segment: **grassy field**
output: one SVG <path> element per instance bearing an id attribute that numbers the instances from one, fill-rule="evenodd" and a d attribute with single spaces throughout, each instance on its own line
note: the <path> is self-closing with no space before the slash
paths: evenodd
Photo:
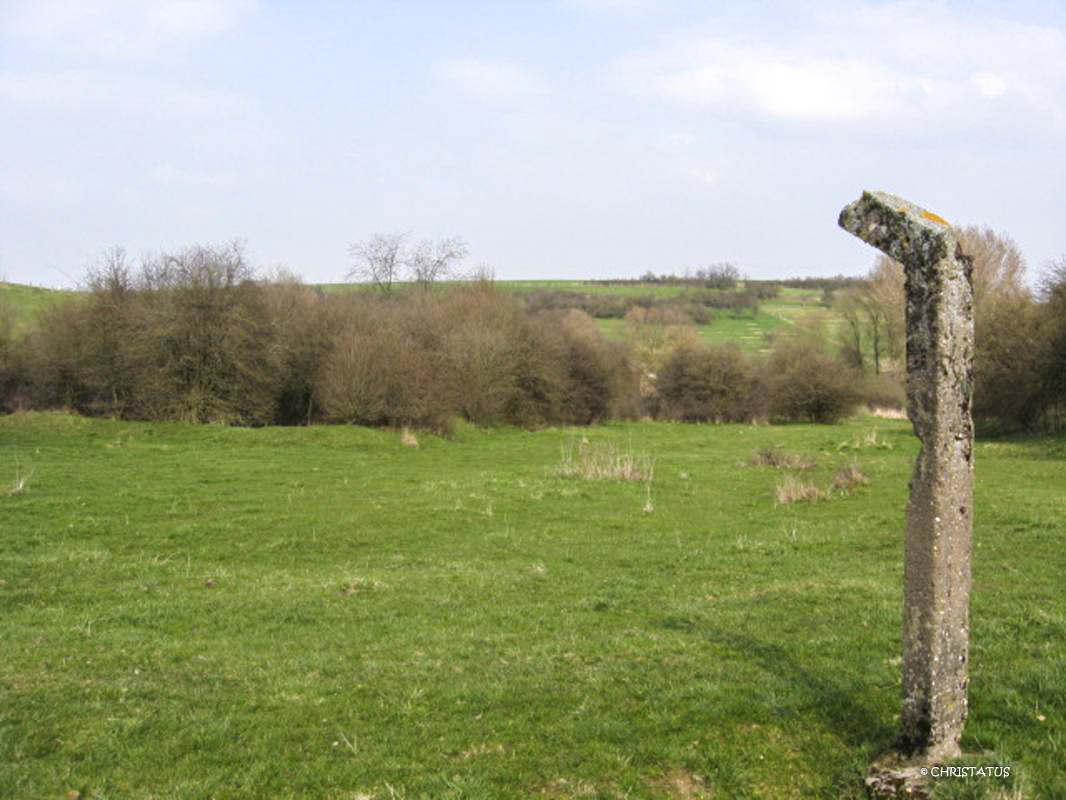
<path id="1" fill-rule="evenodd" d="M 709 344 L 718 345 L 733 342 L 749 353 L 766 352 L 769 348 L 769 337 L 772 332 L 782 330 L 788 331 L 798 325 L 816 325 L 822 328 L 831 342 L 837 339 L 843 321 L 834 310 L 821 305 L 822 294 L 819 290 L 782 288 L 777 297 L 761 302 L 758 313 L 754 315 L 746 308 L 735 313 L 724 310 L 713 311 L 715 318 L 710 324 L 696 326 L 701 338 Z M 637 284 L 608 284 L 558 280 L 554 281 L 508 281 L 499 283 L 502 287 L 519 294 L 543 290 L 564 291 L 580 293 L 667 298 L 678 296 L 689 290 L 685 286 Z M 619 319 L 599 319 L 598 323 L 601 330 L 611 338 L 624 338 L 628 323 Z"/>
<path id="2" fill-rule="evenodd" d="M 637 422 L 577 430 L 460 429 L 452 440 L 419 435 L 419 447 L 405 446 L 399 433 L 348 427 L 255 430 L 90 420 L 59 414 L 21 414 L 0 418 L 0 798 L 85 798 L 755 798 L 861 797 L 864 766 L 892 745 L 897 723 L 903 511 L 916 442 L 906 423 L 862 418 L 837 426 L 688 426 Z M 1066 437 L 978 443 L 970 702 L 964 746 L 974 763 L 1011 765 L 1012 780 L 940 779 L 936 797 L 1066 797 L 1066 618 L 1062 577 L 1066 570 Z M 599 448 L 655 466 L 652 480 L 589 480 L 557 474 L 560 465 Z M 856 466 L 868 482 L 816 502 L 776 503 L 787 475 L 825 490 L 846 466 Z M 793 469 L 753 465 L 753 456 L 768 449 Z"/>
<path id="3" fill-rule="evenodd" d="M 695 326 L 702 340 L 712 345 L 733 344 L 750 353 L 766 352 L 769 348 L 769 335 L 776 330 L 790 327 L 789 323 L 766 311 L 760 310 L 754 318 L 750 312 L 732 313 L 727 311 L 719 312 L 715 320 L 710 324 Z M 596 321 L 603 334 L 609 338 L 618 340 L 626 338 L 629 332 L 629 323 L 623 319 L 600 319 Z"/>
<path id="4" fill-rule="evenodd" d="M 709 344 L 718 345 L 732 342 L 748 353 L 768 352 L 769 336 L 775 331 L 788 331 L 798 325 L 816 325 L 822 328 L 831 342 L 836 341 L 843 321 L 834 310 L 821 305 L 822 293 L 816 290 L 783 288 L 777 297 L 761 302 L 758 313 L 753 316 L 747 308 L 736 313 L 722 310 L 712 312 L 716 318 L 709 324 L 696 326 L 701 338 Z M 519 294 L 546 290 L 596 294 L 666 298 L 678 296 L 690 289 L 679 285 L 612 284 L 554 280 L 556 281 L 500 281 L 502 287 Z M 598 326 L 608 337 L 617 339 L 625 338 L 627 323 L 620 319 L 598 319 Z"/>
<path id="5" fill-rule="evenodd" d="M 73 291 L 49 289 L 12 283 L 0 282 L 0 313 L 5 306 L 14 312 L 14 328 L 16 332 L 25 331 L 39 314 L 52 305 L 74 295 Z"/>
<path id="6" fill-rule="evenodd" d="M 678 296 L 694 289 L 681 285 L 634 283 L 589 282 L 580 280 L 529 280 L 525 281 L 500 281 L 498 284 L 511 291 L 522 294 L 538 291 L 558 291 L 597 295 L 617 295 L 631 297 L 642 297 L 669 298 Z"/>

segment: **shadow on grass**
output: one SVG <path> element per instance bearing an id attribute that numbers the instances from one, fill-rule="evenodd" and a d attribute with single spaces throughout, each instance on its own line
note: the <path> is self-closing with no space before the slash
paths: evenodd
<path id="1" fill-rule="evenodd" d="M 803 711 L 813 711 L 838 738 L 851 747 L 865 749 L 871 758 L 891 749 L 897 733 L 894 721 L 870 708 L 858 691 L 846 688 L 822 670 L 816 671 L 804 665 L 788 648 L 729 631 L 701 628 L 699 632 L 707 640 L 734 652 L 744 660 L 757 666 L 763 671 L 779 678 L 783 684 L 795 688 L 795 694 Z"/>

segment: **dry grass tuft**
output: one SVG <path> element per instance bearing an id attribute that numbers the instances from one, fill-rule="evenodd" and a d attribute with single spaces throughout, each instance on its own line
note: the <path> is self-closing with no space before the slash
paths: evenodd
<path id="1" fill-rule="evenodd" d="M 832 489 L 843 494 L 848 494 L 852 489 L 869 484 L 869 479 L 862 471 L 861 466 L 857 463 L 852 463 L 838 469 L 833 479 L 832 485 Z"/>
<path id="2" fill-rule="evenodd" d="M 681 768 L 677 768 L 669 772 L 653 784 L 652 788 L 661 793 L 672 800 L 701 800 L 712 797 L 714 793 L 713 789 L 707 786 L 703 778 L 699 775 L 691 773 Z"/>
<path id="3" fill-rule="evenodd" d="M 599 796 L 600 792 L 595 785 L 589 782 L 564 778 L 558 778 L 550 783 L 539 792 L 543 796 L 554 798 L 571 798 L 594 797 Z"/>
<path id="4" fill-rule="evenodd" d="M 801 501 L 815 501 L 827 499 L 828 494 L 811 481 L 802 481 L 794 476 L 790 475 L 785 478 L 783 482 L 778 484 L 775 490 L 775 500 L 777 505 L 786 505 Z"/>
<path id="5" fill-rule="evenodd" d="M 908 419 L 905 409 L 895 408 L 886 408 L 876 406 L 869 408 L 869 412 L 872 416 L 883 419 L 896 420 L 903 420 Z"/>
<path id="6" fill-rule="evenodd" d="M 15 467 L 15 477 L 11 484 L 7 487 L 6 495 L 11 496 L 23 493 L 26 490 L 33 475 L 32 470 L 28 472 L 24 472 L 18 460 L 16 458 Z"/>
<path id="7" fill-rule="evenodd" d="M 386 584 L 377 580 L 367 578 L 359 576 L 346 581 L 340 588 L 340 595 L 349 596 L 388 588 Z"/>
<path id="8" fill-rule="evenodd" d="M 780 506 L 802 501 L 810 502 L 829 499 L 835 494 L 847 497 L 856 487 L 868 485 L 870 481 L 863 471 L 859 463 L 852 462 L 838 468 L 826 489 L 821 489 L 812 481 L 801 480 L 793 475 L 788 475 L 775 487 L 775 503 Z"/>
<path id="9" fill-rule="evenodd" d="M 467 760 L 481 756 L 494 755 L 501 755 L 507 753 L 503 744 L 493 744 L 484 743 L 473 746 L 462 753 L 462 759 Z"/>
<path id="10" fill-rule="evenodd" d="M 575 477 L 587 480 L 610 480 L 644 482 L 651 484 L 654 474 L 654 459 L 646 453 L 635 453 L 629 448 L 624 449 L 613 443 L 592 443 L 584 438 L 576 447 L 572 442 L 564 446 L 561 461 L 554 473 L 563 477 Z"/>
<path id="11" fill-rule="evenodd" d="M 805 454 L 789 453 L 776 446 L 759 449 L 751 458 L 749 462 L 751 466 L 766 466 L 775 468 L 804 470 L 813 468 L 817 465 L 814 458 Z"/>
<path id="12" fill-rule="evenodd" d="M 892 444 L 883 438 L 879 438 L 877 429 L 873 429 L 863 436 L 856 436 L 851 442 L 842 442 L 837 449 L 844 450 L 850 449 L 854 450 L 871 448 L 878 449 L 892 449 Z"/>
<path id="13" fill-rule="evenodd" d="M 651 482 L 650 479 L 646 482 L 646 502 L 642 509 L 645 514 L 653 513 L 654 509 L 654 506 L 652 502 L 651 491 Z"/>

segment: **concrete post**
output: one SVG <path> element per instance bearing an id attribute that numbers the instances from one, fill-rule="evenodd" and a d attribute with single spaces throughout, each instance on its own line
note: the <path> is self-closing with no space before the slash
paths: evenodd
<path id="1" fill-rule="evenodd" d="M 972 260 L 963 254 L 948 222 L 904 200 L 882 192 L 865 192 L 859 200 L 842 209 L 839 225 L 903 264 L 905 273 L 907 393 L 908 414 L 922 446 L 911 479 L 906 531 L 902 678 L 903 692 L 900 751 L 933 762 L 960 756 L 959 743 L 967 712 L 970 571 L 972 516 L 972 464 L 973 309 Z"/>

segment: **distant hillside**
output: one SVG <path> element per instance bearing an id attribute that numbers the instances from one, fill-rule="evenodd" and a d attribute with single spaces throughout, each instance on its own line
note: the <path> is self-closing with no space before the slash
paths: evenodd
<path id="1" fill-rule="evenodd" d="M 75 291 L 51 289 L 4 282 L 0 282 L 0 319 L 9 314 L 14 318 L 14 330 L 19 331 L 25 330 L 43 310 L 58 302 L 62 302 L 76 295 Z"/>
<path id="2" fill-rule="evenodd" d="M 765 281 L 739 281 L 734 292 L 741 294 L 749 290 L 762 295 L 754 308 L 743 303 L 732 309 L 717 307 L 713 297 L 730 295 L 729 291 L 694 287 L 676 279 L 663 278 L 651 283 L 638 280 L 499 280 L 496 285 L 523 298 L 536 310 L 557 309 L 569 307 L 580 308 L 595 318 L 601 331 L 610 339 L 624 339 L 628 327 L 623 318 L 631 305 L 675 305 L 690 316 L 701 338 L 711 344 L 733 343 L 749 353 L 768 353 L 771 333 L 792 331 L 797 325 L 820 326 L 835 350 L 843 321 L 836 309 L 825 304 L 826 290 L 850 279 L 794 279 L 780 283 Z M 315 287 L 327 293 L 369 289 L 366 284 L 345 283 L 341 284 L 320 284 Z M 398 283 L 395 291 L 412 290 L 413 284 Z M 708 304 L 702 313 L 699 307 Z"/>
<path id="3" fill-rule="evenodd" d="M 819 322 L 832 342 L 838 338 L 841 319 L 834 310 L 823 305 L 823 291 L 812 288 L 777 288 L 773 296 L 761 300 L 756 308 L 708 309 L 707 318 L 694 320 L 702 338 L 711 343 L 733 342 L 748 352 L 767 352 L 770 331 L 790 328 L 801 322 Z M 625 306 L 621 312 L 601 313 L 585 304 L 574 302 L 574 307 L 582 307 L 596 317 L 600 328 L 611 339 L 623 338 L 625 326 L 621 318 L 628 306 L 639 299 L 655 302 L 681 301 L 688 296 L 697 304 L 700 291 L 710 296 L 718 290 L 697 290 L 678 285 L 640 283 L 635 281 L 613 283 L 575 280 L 539 280 L 535 281 L 498 281 L 497 286 L 531 300 L 553 294 L 553 304 L 567 305 L 567 297 L 597 300 L 600 306 L 613 299 Z M 49 289 L 0 281 L 0 318 L 8 314 L 13 317 L 15 332 L 25 331 L 47 307 L 77 296 L 77 291 Z M 315 287 L 327 293 L 351 291 L 364 287 L 359 284 L 320 284 Z"/>

